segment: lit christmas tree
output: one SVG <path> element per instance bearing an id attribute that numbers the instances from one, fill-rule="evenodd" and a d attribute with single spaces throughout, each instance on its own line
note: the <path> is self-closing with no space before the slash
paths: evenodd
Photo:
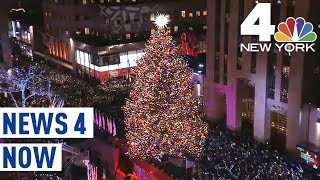
<path id="1" fill-rule="evenodd" d="M 187 62 L 182 58 L 180 49 L 176 46 L 168 30 L 166 30 L 166 25 L 169 21 L 165 15 L 159 15 L 156 19 L 156 23 L 158 29 L 147 42 L 145 50 L 145 55 L 138 61 L 138 65 L 135 70 L 135 77 L 132 89 L 130 93 L 130 98 L 124 107 L 126 128 L 127 132 L 126 137 L 128 141 L 128 153 L 130 157 L 146 160 L 147 159 L 160 159 L 164 154 L 173 157 L 183 157 L 187 154 L 199 157 L 202 151 L 207 131 L 207 124 L 201 120 L 199 115 L 200 99 L 195 96 L 192 83 L 191 85 L 192 70 L 188 68 Z"/>

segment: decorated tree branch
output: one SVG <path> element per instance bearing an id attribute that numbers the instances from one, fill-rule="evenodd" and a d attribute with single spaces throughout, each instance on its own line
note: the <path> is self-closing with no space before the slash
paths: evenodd
<path id="1" fill-rule="evenodd" d="M 40 69 L 35 66 L 31 66 L 27 68 L 14 68 L 7 70 L 3 70 L 5 69 L 0 70 L 0 92 L 5 92 L 9 94 L 13 102 L 16 107 L 26 107 L 28 100 L 35 96 L 45 96 L 49 98 L 54 96 L 50 89 L 51 85 L 50 79 L 49 81 L 44 74 L 44 71 Z"/>

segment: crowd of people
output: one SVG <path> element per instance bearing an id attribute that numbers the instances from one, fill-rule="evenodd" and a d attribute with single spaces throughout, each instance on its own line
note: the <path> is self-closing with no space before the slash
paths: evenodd
<path id="1" fill-rule="evenodd" d="M 253 138 L 240 133 L 235 133 L 227 130 L 223 124 L 216 124 L 210 128 L 203 158 L 201 165 L 201 175 L 203 179 L 242 179 L 246 180 L 257 179 L 288 179 L 293 180 L 308 179 L 301 165 L 292 165 L 285 155 L 274 149 L 270 145 L 254 142 Z"/>
<path id="2" fill-rule="evenodd" d="M 100 89 L 107 92 L 126 91 L 128 91 L 129 90 L 131 86 L 130 87 L 130 83 L 128 79 L 120 78 L 116 79 L 113 79 L 102 83 L 97 87 Z"/>

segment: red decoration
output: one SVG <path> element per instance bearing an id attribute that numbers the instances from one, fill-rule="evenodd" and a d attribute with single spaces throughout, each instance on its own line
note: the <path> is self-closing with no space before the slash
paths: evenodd
<path id="1" fill-rule="evenodd" d="M 182 50 L 183 52 L 190 56 L 196 56 L 196 36 L 192 33 L 188 32 L 184 32 L 184 34 L 183 32 L 180 38 L 181 40 L 181 44 Z"/>
<path id="2" fill-rule="evenodd" d="M 307 164 L 315 169 L 319 169 L 320 167 L 320 157 L 315 153 L 311 151 L 309 151 L 299 146 L 297 148 L 300 152 L 300 158 L 307 163 Z"/>

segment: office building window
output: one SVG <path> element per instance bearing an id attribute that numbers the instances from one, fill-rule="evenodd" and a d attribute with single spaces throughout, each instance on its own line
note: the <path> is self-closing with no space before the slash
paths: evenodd
<path id="1" fill-rule="evenodd" d="M 203 16 L 207 16 L 207 11 L 203 11 Z"/>
<path id="2" fill-rule="evenodd" d="M 220 27 L 221 29 L 220 25 L 221 5 L 221 0 L 217 0 L 216 2 L 215 17 L 215 49 L 218 51 L 220 51 Z"/>
<path id="3" fill-rule="evenodd" d="M 220 65 L 219 60 L 219 56 L 217 55 L 215 59 L 214 66 L 214 82 L 219 83 L 219 81 L 220 75 L 219 77 L 220 71 L 219 73 L 220 69 L 219 67 Z"/>
<path id="4" fill-rule="evenodd" d="M 267 97 L 270 99 L 274 99 L 275 97 L 275 87 L 276 69 L 277 55 L 274 53 L 270 53 L 268 54 L 267 65 Z"/>
<path id="5" fill-rule="evenodd" d="M 251 55 L 251 63 L 250 72 L 254 74 L 256 73 L 256 68 L 257 54 L 256 52 L 252 52 Z"/>
<path id="6" fill-rule="evenodd" d="M 121 25 L 121 17 L 118 17 L 115 22 L 116 27 L 117 26 Z"/>
<path id="7" fill-rule="evenodd" d="M 236 65 L 237 70 L 241 70 L 242 68 L 242 61 L 243 59 L 239 57 L 237 59 L 237 67 Z"/>
<path id="8" fill-rule="evenodd" d="M 200 11 L 196 11 L 196 16 L 199 16 L 197 17 L 201 16 L 201 12 Z"/>
<path id="9" fill-rule="evenodd" d="M 131 39 L 131 34 L 129 33 L 127 34 L 126 35 L 126 39 Z"/>
<path id="10" fill-rule="evenodd" d="M 290 64 L 291 56 L 287 53 L 283 53 L 282 69 L 281 84 L 280 101 L 283 102 L 287 103 L 288 101 L 288 94 L 290 71 Z"/>
<path id="11" fill-rule="evenodd" d="M 287 17 L 293 17 L 294 16 L 295 6 L 295 0 L 287 0 Z"/>
<path id="12" fill-rule="evenodd" d="M 193 12 L 189 13 L 189 17 L 193 17 L 193 13 L 191 13 Z"/>
<path id="13" fill-rule="evenodd" d="M 178 32 L 178 26 L 174 26 L 174 32 Z"/>
<path id="14" fill-rule="evenodd" d="M 227 73 L 228 71 L 227 66 L 228 68 L 227 63 L 227 57 L 225 54 L 224 58 L 224 62 L 223 77 L 223 81 L 224 85 L 227 85 Z"/>
<path id="15" fill-rule="evenodd" d="M 89 28 L 85 28 L 85 33 L 86 35 L 90 34 L 90 32 Z"/>
<path id="16" fill-rule="evenodd" d="M 102 57 L 103 61 L 103 65 L 106 66 L 120 64 L 120 58 L 119 54 L 114 54 L 116 55 L 110 55 Z"/>
<path id="17" fill-rule="evenodd" d="M 74 17 L 75 21 L 79 21 L 80 17 L 79 15 L 75 15 Z"/>
<path id="18" fill-rule="evenodd" d="M 155 14 L 153 13 L 151 14 L 150 15 L 150 21 L 154 21 L 155 19 Z"/>
<path id="19" fill-rule="evenodd" d="M 130 24 L 130 17 L 128 16 L 125 17 L 125 22 L 126 24 Z"/>
<path id="20" fill-rule="evenodd" d="M 239 31 L 238 36 L 238 43 L 237 56 L 240 58 L 242 58 L 242 52 L 240 50 L 240 45 L 243 41 L 243 39 L 240 33 L 240 26 L 244 19 L 244 0 L 240 0 L 239 2 L 239 6 L 238 21 L 238 26 L 239 30 L 237 31 Z M 242 68 L 243 67 L 239 68 L 242 69 Z"/>
<path id="21" fill-rule="evenodd" d="M 140 17 L 137 13 L 135 16 L 134 14 L 134 22 L 139 22 L 140 21 Z"/>
<path id="22" fill-rule="evenodd" d="M 225 54 L 228 54 L 228 47 L 229 37 L 228 39 L 229 35 L 229 22 L 230 6 L 230 0 L 226 0 L 226 4 L 225 19 L 224 35 L 224 50 Z"/>
<path id="23" fill-rule="evenodd" d="M 181 17 L 184 17 L 182 18 L 186 17 L 186 12 L 185 11 L 181 11 Z"/>
<path id="24" fill-rule="evenodd" d="M 256 72 L 256 66 L 257 58 L 257 54 L 256 52 L 252 52 L 251 55 L 251 63 L 250 72 L 255 74 Z M 258 41 L 258 36 L 252 36 L 252 41 L 253 43 L 257 43 Z"/>

